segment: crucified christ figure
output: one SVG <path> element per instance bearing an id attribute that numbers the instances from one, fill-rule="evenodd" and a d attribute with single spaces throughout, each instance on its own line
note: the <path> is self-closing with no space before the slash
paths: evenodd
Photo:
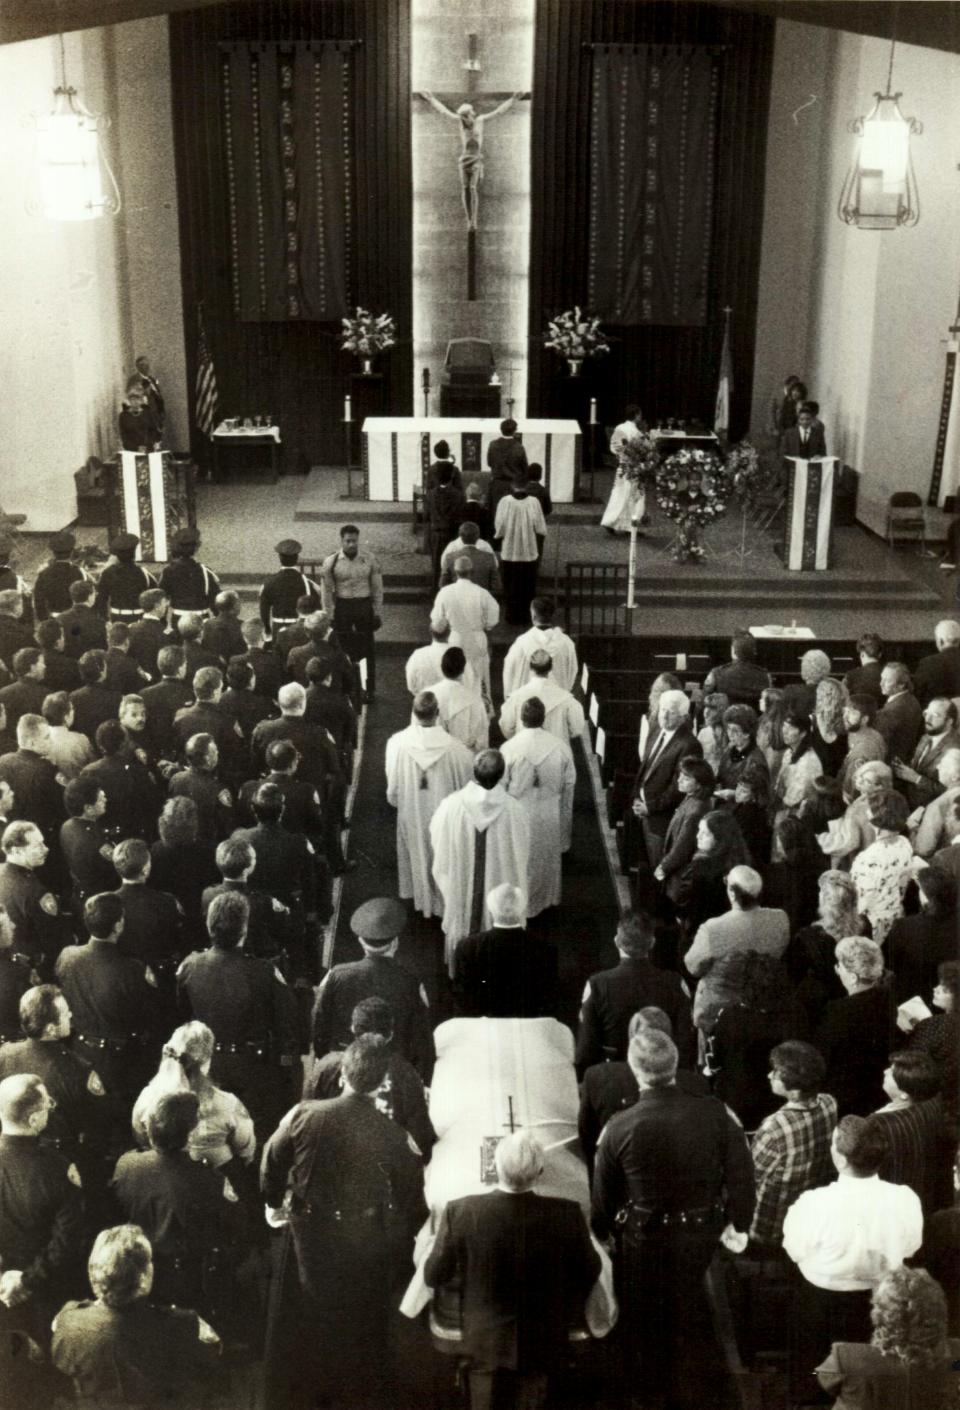
<path id="1" fill-rule="evenodd" d="M 460 129 L 461 151 L 458 161 L 462 203 L 466 215 L 468 231 L 476 231 L 479 206 L 479 185 L 483 177 L 483 140 L 484 126 L 487 121 L 508 111 L 517 100 L 527 96 L 519 92 L 511 95 L 487 113 L 477 113 L 472 103 L 464 102 L 454 111 L 429 91 L 422 91 L 420 95 L 439 113 L 457 123 Z"/>

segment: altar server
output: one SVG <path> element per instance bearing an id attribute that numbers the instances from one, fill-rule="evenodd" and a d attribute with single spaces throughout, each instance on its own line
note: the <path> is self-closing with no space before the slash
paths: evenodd
<path id="1" fill-rule="evenodd" d="M 582 707 L 569 691 L 560 687 L 552 676 L 552 659 L 545 650 L 537 650 L 530 657 L 531 676 L 527 683 L 515 690 L 505 701 L 501 711 L 500 723 L 504 736 L 508 738 L 515 734 L 518 727 L 521 708 L 528 699 L 539 698 L 544 705 L 546 730 L 569 745 L 571 740 L 583 734 L 585 727 L 585 715 Z"/>
<path id="2" fill-rule="evenodd" d="M 431 627 L 450 627 L 450 645 L 460 646 L 481 683 L 481 687 L 486 698 L 490 697 L 490 679 L 487 634 L 499 621 L 499 605 L 490 593 L 472 582 L 472 561 L 467 557 L 459 557 L 454 564 L 455 581 L 437 592 L 431 617 Z"/>

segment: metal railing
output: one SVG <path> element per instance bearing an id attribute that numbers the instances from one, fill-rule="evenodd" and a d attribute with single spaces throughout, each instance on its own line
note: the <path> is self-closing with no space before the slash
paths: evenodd
<path id="1" fill-rule="evenodd" d="M 628 565 L 622 564 L 569 562 L 566 567 L 564 595 L 567 631 L 572 637 L 607 635 L 629 635 L 626 603 L 628 576 Z"/>

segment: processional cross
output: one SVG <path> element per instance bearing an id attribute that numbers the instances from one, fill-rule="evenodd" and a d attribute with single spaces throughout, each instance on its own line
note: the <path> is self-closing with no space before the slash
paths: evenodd
<path id="1" fill-rule="evenodd" d="M 467 94 L 438 94 L 424 89 L 413 95 L 427 102 L 437 112 L 458 125 L 461 145 L 457 161 L 462 204 L 466 219 L 468 280 L 467 300 L 476 298 L 476 233 L 478 225 L 480 186 L 484 173 L 483 143 L 485 126 L 488 121 L 507 112 L 517 101 L 531 98 L 530 92 L 489 92 L 482 95 L 485 99 L 496 100 L 496 106 L 485 112 L 478 112 L 475 105 L 480 64 L 477 54 L 477 34 L 467 33 L 467 57 L 462 66 L 467 74 Z"/>

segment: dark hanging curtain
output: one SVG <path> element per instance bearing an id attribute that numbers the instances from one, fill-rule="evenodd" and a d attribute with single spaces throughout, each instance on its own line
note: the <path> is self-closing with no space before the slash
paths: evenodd
<path id="1" fill-rule="evenodd" d="M 221 46 L 223 146 L 229 202 L 233 309 L 244 321 L 296 320 L 326 321 L 342 317 L 347 309 L 347 276 L 352 219 L 350 175 L 354 145 L 351 124 L 352 45 L 344 44 L 233 43 Z"/>
<path id="2" fill-rule="evenodd" d="M 707 320 L 719 58 L 708 50 L 659 47 L 595 46 L 592 55 L 590 230 L 588 297 L 591 310 L 619 325 L 656 324 L 695 325 Z"/>
<path id="3" fill-rule="evenodd" d="M 529 299 L 528 415 L 578 415 L 562 358 L 541 346 L 547 320 L 574 305 L 588 306 L 592 224 L 601 220 L 593 186 L 595 132 L 592 108 L 595 55 L 624 47 L 718 51 L 709 260 L 705 284 L 705 307 L 695 320 L 623 321 L 604 314 L 604 326 L 611 338 L 610 355 L 584 365 L 581 393 L 597 397 L 600 422 L 615 425 L 628 401 L 639 402 L 648 421 L 676 415 L 713 421 L 723 337 L 725 306 L 729 304 L 734 390 L 731 402 L 731 435 L 736 439 L 748 428 L 752 393 L 756 314 L 763 214 L 766 137 L 775 22 L 773 16 L 713 3 L 618 0 L 537 0 L 531 142 L 531 241 Z M 624 149 L 628 167 L 641 170 L 647 154 L 631 134 Z M 625 256 L 642 258 L 642 225 L 625 232 Z M 661 169 L 668 187 L 679 172 Z"/>

